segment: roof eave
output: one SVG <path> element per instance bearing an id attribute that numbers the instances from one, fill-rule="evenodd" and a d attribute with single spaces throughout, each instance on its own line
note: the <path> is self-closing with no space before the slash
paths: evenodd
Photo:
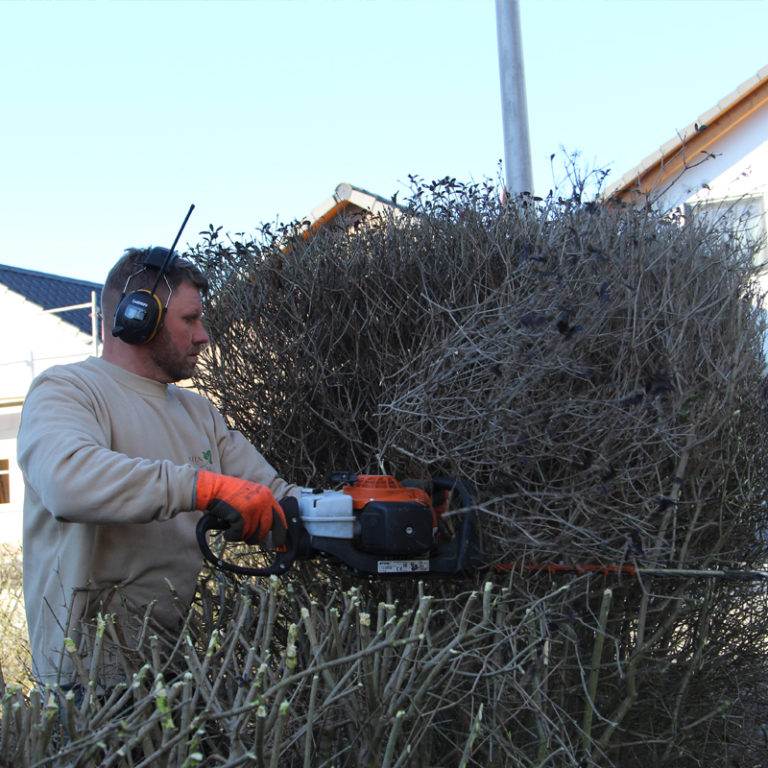
<path id="1" fill-rule="evenodd" d="M 316 232 L 318 228 L 329 223 L 348 207 L 353 206 L 376 215 L 382 215 L 388 212 L 396 214 L 400 213 L 400 207 L 382 197 L 346 183 L 339 183 L 336 188 L 333 195 L 312 210 L 309 215 L 302 219 L 302 235 L 307 238 Z"/>
<path id="2" fill-rule="evenodd" d="M 715 142 L 733 129 L 758 109 L 768 103 L 768 66 L 766 66 L 684 129 L 607 189 L 603 197 L 608 202 L 618 202 L 631 203 L 640 200 L 645 201 L 654 190 L 663 190 L 690 166 L 701 161 L 712 154 L 712 147 Z"/>

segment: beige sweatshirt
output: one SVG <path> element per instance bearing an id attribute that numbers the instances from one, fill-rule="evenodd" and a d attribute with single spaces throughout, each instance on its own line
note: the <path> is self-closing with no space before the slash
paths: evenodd
<path id="1" fill-rule="evenodd" d="M 278 499 L 298 491 L 276 476 L 276 472 L 240 432 L 231 430 L 214 406 L 200 394 L 140 377 L 101 359 L 91 358 L 80 363 L 50 368 L 34 380 L 24 404 L 18 438 L 18 456 L 25 482 L 23 550 L 24 554 L 24 591 L 34 671 L 40 683 L 75 681 L 73 662 L 63 652 L 65 634 L 79 646 L 81 620 L 93 618 L 99 611 L 115 613 L 127 627 L 131 611 L 143 612 L 150 601 L 156 601 L 152 616 L 170 631 L 179 625 L 179 608 L 174 606 L 166 580 L 170 580 L 185 606 L 191 603 L 202 561 L 194 530 L 201 513 L 194 510 L 196 474 L 199 468 L 243 478 L 269 486 Z"/>

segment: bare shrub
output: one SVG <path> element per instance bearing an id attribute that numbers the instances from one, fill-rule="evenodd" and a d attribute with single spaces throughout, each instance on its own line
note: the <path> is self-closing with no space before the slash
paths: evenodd
<path id="1" fill-rule="evenodd" d="M 303 578 L 238 585 L 223 577 L 201 584 L 198 601 L 178 638 L 153 636 L 131 656 L 137 672 L 107 692 L 87 682 L 81 691 L 7 689 L 3 696 L 0 760 L 5 765 L 70 766 L 350 766 L 456 766 L 623 765 L 697 765 L 705 753 L 717 765 L 737 756 L 759 766 L 760 744 L 744 729 L 746 704 L 761 701 L 758 681 L 744 675 L 746 650 L 754 658 L 764 654 L 764 634 L 732 617 L 727 634 L 718 629 L 718 596 L 706 586 L 693 598 L 679 585 L 656 597 L 667 603 L 668 619 L 652 629 L 641 620 L 621 628 L 621 611 L 612 610 L 636 584 L 604 586 L 585 574 L 554 584 L 542 576 L 495 585 L 490 581 L 451 597 L 438 597 L 440 582 L 414 584 L 411 597 L 372 602 L 363 583 L 344 591 Z M 622 658 L 616 650 L 622 631 L 637 633 L 634 653 Z M 766 606 L 747 591 L 758 617 Z"/>
<path id="2" fill-rule="evenodd" d="M 29 649 L 23 598 L 21 548 L 10 544 L 0 545 L 0 672 L 5 682 L 21 685 L 28 685 Z"/>
<path id="3" fill-rule="evenodd" d="M 637 562 L 693 567 L 763 562 L 755 530 L 763 524 L 761 472 L 764 466 L 764 408 L 760 320 L 749 253 L 699 227 L 633 209 L 612 211 L 576 200 L 536 202 L 527 200 L 500 209 L 488 189 L 447 185 L 419 190 L 408 222 L 376 220 L 347 232 L 321 232 L 308 242 L 298 237 L 278 249 L 270 232 L 263 243 L 208 244 L 198 255 L 214 279 L 215 291 L 206 312 L 214 343 L 201 386 L 213 393 L 228 416 L 271 457 L 282 472 L 307 484 L 323 485 L 334 469 L 418 475 L 457 475 L 480 490 L 485 533 L 495 539 L 490 555 L 498 560 Z"/>
<path id="4" fill-rule="evenodd" d="M 491 187 L 444 182 L 416 186 L 407 216 L 358 223 L 347 231 L 322 231 L 310 240 L 265 230 L 260 241 L 222 243 L 213 229 L 197 255 L 216 285 L 207 313 L 214 344 L 201 381 L 236 426 L 262 447 L 283 473 L 309 485 L 324 485 L 334 469 L 392 473 L 398 476 L 456 475 L 476 487 L 487 563 L 515 564 L 572 563 L 697 569 L 760 568 L 765 562 L 765 392 L 762 377 L 762 322 L 751 255 L 739 238 L 646 210 L 605 208 L 580 198 L 499 202 Z M 587 738 L 561 722 L 575 751 L 619 765 L 680 763 L 752 738 L 762 695 L 744 695 L 764 673 L 765 623 L 759 612 L 765 596 L 759 587 L 722 582 L 621 579 L 617 585 L 596 578 L 580 612 L 549 594 L 548 579 L 530 582 L 521 577 L 510 588 L 521 593 L 521 606 L 541 592 L 547 622 L 573 634 L 546 640 L 568 650 L 541 700 L 560 702 L 561 712 L 584 711 L 585 681 L 603 589 L 611 585 L 596 703 Z M 740 693 L 732 699 L 718 686 L 739 679 Z"/>

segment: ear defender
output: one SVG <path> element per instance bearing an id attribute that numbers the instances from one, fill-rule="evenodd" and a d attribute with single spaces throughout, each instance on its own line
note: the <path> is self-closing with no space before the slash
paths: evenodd
<path id="1" fill-rule="evenodd" d="M 114 315 L 112 335 L 131 345 L 141 345 L 150 342 L 160 330 L 172 291 L 166 275 L 172 267 L 177 255 L 174 249 L 195 206 L 191 205 L 170 250 L 162 247 L 150 247 L 140 269 L 128 278 Z M 150 268 L 158 270 L 157 277 L 151 290 L 141 289 L 127 293 L 128 285 L 133 277 Z M 161 279 L 165 280 L 169 292 L 165 307 L 155 291 Z"/>
<path id="2" fill-rule="evenodd" d="M 140 289 L 123 296 L 116 310 L 112 335 L 119 338 L 126 343 L 134 345 L 141 345 L 149 342 L 155 337 L 162 323 L 164 312 L 164 308 L 160 299 L 155 293 L 146 289 Z"/>

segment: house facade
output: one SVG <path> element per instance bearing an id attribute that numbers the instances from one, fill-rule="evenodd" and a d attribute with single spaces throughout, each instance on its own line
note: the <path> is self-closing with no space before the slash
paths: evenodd
<path id="1" fill-rule="evenodd" d="M 744 236 L 754 241 L 759 249 L 756 258 L 761 265 L 768 262 L 768 250 L 765 246 L 768 184 L 768 65 L 728 95 L 607 189 L 605 196 L 608 201 L 638 204 L 649 202 L 665 211 L 679 210 L 689 217 L 702 217 L 709 220 L 723 218 L 736 223 Z M 768 270 L 764 270 L 762 280 L 764 291 L 768 291 Z"/>
<path id="2" fill-rule="evenodd" d="M 0 542 L 20 543 L 23 500 L 23 481 L 16 460 L 16 440 L 24 398 L 33 378 L 48 367 L 84 359 L 92 354 L 99 354 L 101 331 L 96 312 L 100 298 L 101 285 L 18 268 L 0 265 L 0 322 L 6 330 L 0 358 Z"/>

